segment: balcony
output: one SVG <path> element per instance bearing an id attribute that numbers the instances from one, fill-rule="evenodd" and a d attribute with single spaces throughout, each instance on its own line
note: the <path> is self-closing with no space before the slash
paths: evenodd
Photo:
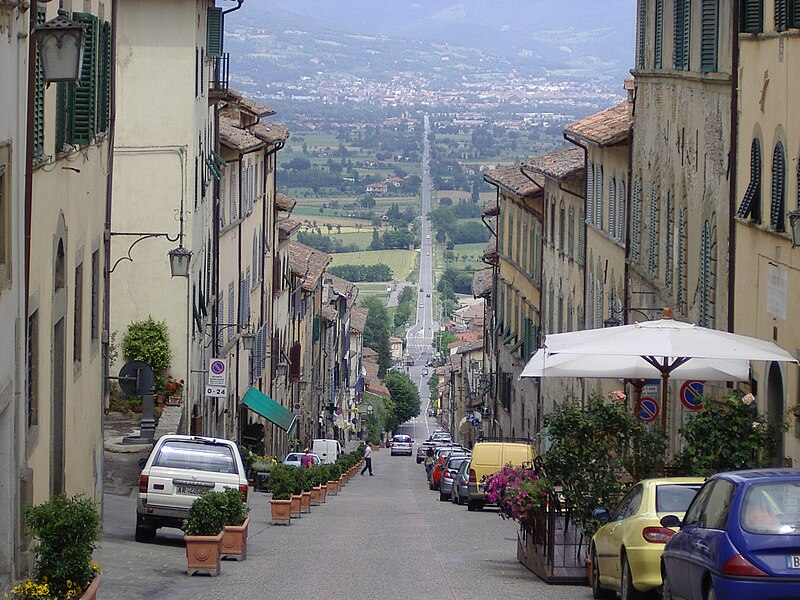
<path id="1" fill-rule="evenodd" d="M 224 53 L 219 56 L 211 58 L 213 62 L 212 73 L 209 82 L 209 98 L 215 100 L 222 98 L 227 93 L 229 86 L 229 53 Z"/>

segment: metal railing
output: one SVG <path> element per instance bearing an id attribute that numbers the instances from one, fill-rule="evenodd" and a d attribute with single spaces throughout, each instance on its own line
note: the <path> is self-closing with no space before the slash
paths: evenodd
<path id="1" fill-rule="evenodd" d="M 229 53 L 224 53 L 219 56 L 213 58 L 213 73 L 209 82 L 209 94 L 223 94 L 227 92 L 229 87 Z"/>

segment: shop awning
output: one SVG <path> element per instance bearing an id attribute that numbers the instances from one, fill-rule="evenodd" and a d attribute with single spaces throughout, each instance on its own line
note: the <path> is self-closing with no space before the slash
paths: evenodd
<path id="1" fill-rule="evenodd" d="M 254 387 L 251 387 L 242 398 L 242 403 L 250 409 L 273 423 L 280 428 L 284 430 L 289 434 L 297 423 L 297 416 L 269 397 Z"/>

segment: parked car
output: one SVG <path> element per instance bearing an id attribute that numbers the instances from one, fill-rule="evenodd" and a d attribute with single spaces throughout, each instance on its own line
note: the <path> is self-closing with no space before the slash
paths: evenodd
<path id="1" fill-rule="evenodd" d="M 304 454 L 304 452 L 294 452 L 288 454 L 282 462 L 283 466 L 296 467 L 301 467 L 301 458 Z M 309 455 L 312 458 L 313 464 L 321 464 L 322 462 L 321 458 L 317 454 L 309 453 Z"/>
<path id="2" fill-rule="evenodd" d="M 472 462 L 469 473 L 468 500 L 468 507 L 470 511 L 480 510 L 486 505 L 486 495 L 483 482 L 485 477 L 498 471 L 505 465 L 519 466 L 532 464 L 535 452 L 531 444 L 516 442 L 478 442 L 472 450 Z"/>
<path id="3" fill-rule="evenodd" d="M 341 446 L 337 440 L 331 439 L 314 439 L 310 448 L 311 452 L 318 455 L 324 464 L 334 464 L 341 453 L 343 452 Z"/>
<path id="4" fill-rule="evenodd" d="M 429 373 L 428 369 L 424 367 L 422 373 L 423 377 L 427 377 Z"/>
<path id="5" fill-rule="evenodd" d="M 450 499 L 456 474 L 461 464 L 465 461 L 469 461 L 469 455 L 465 455 L 451 454 L 441 469 L 441 474 L 439 487 L 440 497 L 440 501 L 444 502 Z"/>
<path id="6" fill-rule="evenodd" d="M 135 541 L 140 542 L 152 541 L 160 527 L 180 528 L 189 508 L 196 498 L 206 491 L 224 491 L 228 489 L 239 489 L 247 502 L 248 484 L 245 468 L 238 448 L 234 442 L 229 440 L 185 435 L 164 435 L 157 441 L 145 463 L 140 475 L 136 512 Z"/>
<path id="7" fill-rule="evenodd" d="M 432 441 L 442 444 L 448 443 L 452 443 L 452 438 L 450 433 L 442 431 L 434 432 L 431 438 Z"/>
<path id="8" fill-rule="evenodd" d="M 451 501 L 456 504 L 461 505 L 467 502 L 468 494 L 469 471 L 470 465 L 470 458 L 461 463 L 454 479 L 451 492 Z"/>
<path id="9" fill-rule="evenodd" d="M 702 485 L 704 478 L 662 478 L 642 481 L 633 486 L 611 512 L 604 508 L 594 510 L 594 517 L 604 525 L 594 534 L 590 546 L 592 565 L 591 583 L 594 599 L 610 596 L 620 590 L 623 598 L 633 598 L 661 587 L 660 559 L 664 546 L 675 531 L 661 527 L 660 519 L 667 514 L 677 514 L 682 516 Z"/>
<path id="10" fill-rule="evenodd" d="M 416 456 L 416 460 L 417 464 L 423 463 L 428 449 L 435 449 L 438 445 L 434 442 L 430 441 L 426 441 L 419 445 L 417 449 Z"/>
<path id="11" fill-rule="evenodd" d="M 429 484 L 429 488 L 432 490 L 439 490 L 441 480 L 442 472 L 444 468 L 445 462 L 451 455 L 466 455 L 466 451 L 462 447 L 448 446 L 438 448 L 435 452 L 435 461 L 431 473 L 431 478 Z"/>
<path id="12" fill-rule="evenodd" d="M 430 409 L 429 409 L 427 413 L 429 417 L 435 417 L 436 415 L 436 410 L 432 408 Z"/>
<path id="13" fill-rule="evenodd" d="M 411 456 L 413 451 L 413 439 L 407 435 L 395 435 L 391 441 L 391 450 L 390 455 L 393 456 L 399 454 Z"/>
<path id="14" fill-rule="evenodd" d="M 666 599 L 714 599 L 743 598 L 750 600 L 799 598 L 800 590 L 800 469 L 760 469 L 715 474 L 705 482 L 682 519 L 677 515 L 667 515 L 661 519 L 662 527 L 681 526 L 667 544 L 662 555 L 663 592 Z"/>

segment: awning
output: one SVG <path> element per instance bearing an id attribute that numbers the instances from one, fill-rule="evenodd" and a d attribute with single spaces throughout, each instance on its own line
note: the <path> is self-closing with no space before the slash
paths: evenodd
<path id="1" fill-rule="evenodd" d="M 255 388 L 251 387 L 242 398 L 242 403 L 250 409 L 273 423 L 280 428 L 284 430 L 289 434 L 297 423 L 297 416 L 272 399 Z"/>

